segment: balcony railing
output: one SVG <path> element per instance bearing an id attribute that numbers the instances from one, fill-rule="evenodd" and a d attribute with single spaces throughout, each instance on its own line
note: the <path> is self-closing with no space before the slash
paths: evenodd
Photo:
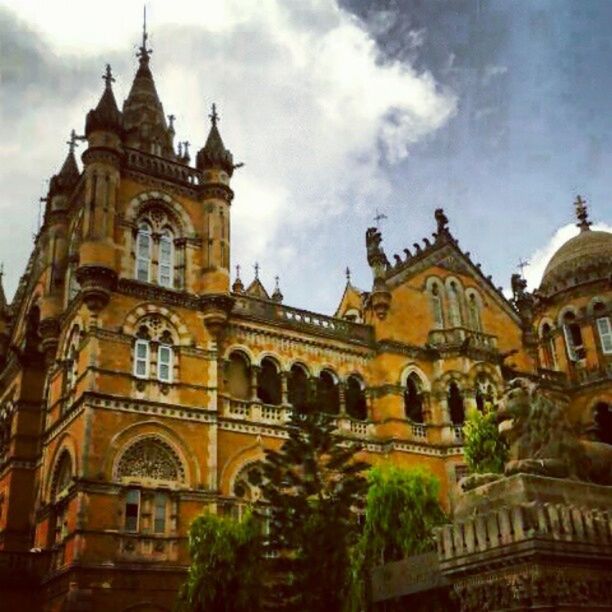
<path id="1" fill-rule="evenodd" d="M 427 440 L 427 429 L 425 425 L 421 424 L 417 424 L 413 423 L 411 426 L 411 431 L 413 439 L 422 440 Z"/>
<path id="2" fill-rule="evenodd" d="M 198 170 L 189 166 L 130 148 L 126 148 L 126 159 L 128 168 L 143 171 L 148 174 L 152 174 L 176 182 L 182 183 L 186 186 L 195 187 L 199 185 L 203 182 L 202 175 Z"/>
<path id="3" fill-rule="evenodd" d="M 571 380 L 572 384 L 578 386 L 608 380 L 612 380 L 612 362 L 598 367 L 590 368 L 580 368 L 574 367 L 571 376 Z"/>
<path id="4" fill-rule="evenodd" d="M 328 336 L 340 338 L 350 341 L 369 345 L 373 340 L 373 332 L 370 326 L 290 307 L 266 300 L 262 300 L 249 296 L 239 295 L 236 300 L 234 308 L 234 313 L 274 323 L 282 323 L 283 327 Z"/>
<path id="5" fill-rule="evenodd" d="M 460 346 L 465 344 L 470 347 L 492 350 L 497 350 L 497 337 L 493 335 L 463 327 L 454 327 L 452 328 L 430 330 L 428 337 L 428 344 L 435 346 Z"/>

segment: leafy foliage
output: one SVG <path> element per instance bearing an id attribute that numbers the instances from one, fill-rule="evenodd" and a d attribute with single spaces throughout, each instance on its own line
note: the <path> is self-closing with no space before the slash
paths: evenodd
<path id="1" fill-rule="evenodd" d="M 464 441 L 464 455 L 469 470 L 473 473 L 503 473 L 505 463 L 508 457 L 508 448 L 498 431 L 494 408 L 486 405 L 483 412 L 473 409 L 468 412 L 468 417 L 463 429 Z"/>
<path id="2" fill-rule="evenodd" d="M 363 503 L 367 482 L 362 473 L 368 465 L 354 459 L 358 446 L 345 443 L 334 431 L 336 426 L 326 415 L 313 411 L 299 414 L 294 412 L 289 428 L 289 438 L 279 451 L 268 450 L 262 468 L 263 475 L 262 494 L 268 503 L 269 539 L 266 547 L 273 569 L 269 582 L 268 604 L 282 611 L 300 610 L 333 612 L 341 610 L 347 592 L 350 548 L 357 541 L 359 530 L 357 508 Z"/>
<path id="3" fill-rule="evenodd" d="M 372 468 L 368 473 L 369 487 L 367 497 L 364 529 L 360 540 L 353 550 L 353 561 L 351 567 L 352 587 L 345 607 L 346 611 L 357 611 L 365 609 L 368 595 L 370 572 L 374 566 L 430 551 L 434 546 L 433 529 L 445 522 L 445 515 L 439 503 L 439 482 L 434 476 L 420 469 L 405 469 L 388 464 Z"/>
<path id="4" fill-rule="evenodd" d="M 204 514 L 195 519 L 190 528 L 189 547 L 192 562 L 189 571 L 188 577 L 179 594 L 177 610 L 188 610 L 192 612 L 257 612 L 262 609 L 262 580 L 261 560 L 262 550 L 259 524 L 255 516 L 249 514 L 240 522 L 231 518 L 208 514 Z"/>

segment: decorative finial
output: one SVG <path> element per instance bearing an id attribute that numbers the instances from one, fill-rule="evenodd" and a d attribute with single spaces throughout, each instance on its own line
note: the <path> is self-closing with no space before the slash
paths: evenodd
<path id="1" fill-rule="evenodd" d="M 137 54 L 141 62 L 148 62 L 150 56 L 153 50 L 147 48 L 147 42 L 148 38 L 146 16 L 146 5 L 144 5 L 143 10 L 143 22 L 142 43 Z"/>
<path id="2" fill-rule="evenodd" d="M 579 194 L 574 203 L 576 211 L 576 215 L 579 222 L 577 225 L 582 231 L 588 231 L 591 223 L 588 219 L 588 211 L 587 207 L 586 202 Z"/>
<path id="3" fill-rule="evenodd" d="M 434 214 L 437 225 L 437 231 L 436 238 L 440 238 L 443 234 L 448 234 L 448 218 L 445 214 L 443 208 L 436 209 Z"/>
<path id="4" fill-rule="evenodd" d="M 260 267 L 258 262 L 257 261 L 254 265 L 255 275 L 255 279 L 258 280 L 259 280 L 259 271 Z"/>
<path id="5" fill-rule="evenodd" d="M 212 126 L 214 127 L 216 126 L 218 121 L 220 121 L 220 118 L 217 112 L 216 105 L 215 103 L 212 103 L 211 112 L 209 115 L 209 117 L 211 121 Z"/>
<path id="6" fill-rule="evenodd" d="M 167 116 L 169 123 L 169 130 L 175 131 L 174 130 L 174 122 L 176 118 L 177 117 L 173 114 L 172 114 L 167 115 Z"/>
<path id="7" fill-rule="evenodd" d="M 240 279 L 240 273 L 241 267 L 238 263 L 236 266 L 236 278 L 237 280 Z"/>
<path id="8" fill-rule="evenodd" d="M 379 212 L 378 208 L 377 210 L 376 208 L 376 214 L 374 218 L 375 224 L 376 224 L 376 228 L 379 228 L 380 222 L 380 221 L 385 220 L 388 218 L 384 213 Z"/>
<path id="9" fill-rule="evenodd" d="M 348 285 L 351 281 L 351 271 L 349 267 L 347 266 L 345 273 Z"/>
<path id="10" fill-rule="evenodd" d="M 113 82 L 115 82 L 115 78 L 112 75 L 112 70 L 110 64 L 107 64 L 106 67 L 105 73 L 102 77 L 106 84 L 106 89 L 110 89 L 112 81 Z"/>
<path id="11" fill-rule="evenodd" d="M 520 277 L 524 279 L 524 268 L 530 265 L 529 261 L 522 260 L 520 257 L 519 260 L 517 267 L 520 271 Z"/>
<path id="12" fill-rule="evenodd" d="M 277 274 L 274 278 L 275 282 L 275 291 L 279 291 L 279 281 L 280 279 L 278 275 Z"/>
<path id="13" fill-rule="evenodd" d="M 183 141 L 184 157 L 185 159 L 189 158 L 189 150 L 190 142 L 188 141 Z"/>
<path id="14" fill-rule="evenodd" d="M 179 158 L 182 158 L 183 156 L 183 149 L 182 142 L 179 142 L 178 145 L 178 154 Z"/>
<path id="15" fill-rule="evenodd" d="M 4 271 L 4 263 L 2 262 L 0 262 L 0 284 L 1 282 L 3 277 Z"/>
<path id="16" fill-rule="evenodd" d="M 73 155 L 75 147 L 78 146 L 77 142 L 80 138 L 77 136 L 76 131 L 72 128 L 70 135 L 70 140 L 65 143 L 69 145 L 69 153 Z"/>

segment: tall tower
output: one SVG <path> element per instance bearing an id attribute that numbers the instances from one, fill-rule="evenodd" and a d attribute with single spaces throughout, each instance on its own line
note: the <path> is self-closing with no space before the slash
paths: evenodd
<path id="1" fill-rule="evenodd" d="M 236 166 L 233 161 L 233 155 L 225 148 L 217 125 L 220 120 L 214 103 L 210 114 L 211 126 L 205 145 L 197 154 L 196 166 L 202 173 L 202 183 L 200 189 L 204 214 L 202 265 L 202 274 L 199 292 L 202 297 L 202 306 L 206 326 L 215 336 L 226 320 L 233 302 L 229 295 L 230 237 L 230 208 L 234 193 L 230 187 L 230 179 Z"/>

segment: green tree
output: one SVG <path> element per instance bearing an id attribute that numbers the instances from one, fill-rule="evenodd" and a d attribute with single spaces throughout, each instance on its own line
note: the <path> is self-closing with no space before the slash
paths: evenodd
<path id="1" fill-rule="evenodd" d="M 278 451 L 268 450 L 262 466 L 262 494 L 268 503 L 267 516 L 269 528 L 267 554 L 273 569 L 269 577 L 268 604 L 279 610 L 287 611 L 332 612 L 341 610 L 347 594 L 350 564 L 349 551 L 358 538 L 359 528 L 357 508 L 362 505 L 367 483 L 362 473 L 368 466 L 354 458 L 358 447 L 343 440 L 335 431 L 336 426 L 328 416 L 314 411 L 299 414 L 295 412 L 289 426 L 289 438 Z"/>
<path id="2" fill-rule="evenodd" d="M 499 433 L 496 420 L 496 413 L 492 406 L 485 405 L 484 410 L 470 409 L 463 429 L 464 445 L 464 456 L 469 470 L 473 473 L 503 473 L 504 466 L 508 455 L 508 448 Z"/>
<path id="3" fill-rule="evenodd" d="M 368 475 L 369 486 L 365 511 L 365 525 L 360 539 L 353 551 L 351 569 L 351 590 L 344 609 L 356 612 L 366 608 L 369 597 L 370 572 L 375 566 L 432 550 L 434 546 L 434 528 L 444 523 L 446 518 L 439 502 L 439 482 L 434 476 L 423 470 L 415 468 L 407 469 L 388 464 L 369 469 Z"/>
<path id="4" fill-rule="evenodd" d="M 262 608 L 262 591 L 263 575 L 261 567 L 262 550 L 259 521 L 250 512 L 240 521 L 231 518 L 208 514 L 204 514 L 195 519 L 190 527 L 189 546 L 191 561 L 188 577 L 179 594 L 177 610 L 195 612 L 259 612 Z"/>

